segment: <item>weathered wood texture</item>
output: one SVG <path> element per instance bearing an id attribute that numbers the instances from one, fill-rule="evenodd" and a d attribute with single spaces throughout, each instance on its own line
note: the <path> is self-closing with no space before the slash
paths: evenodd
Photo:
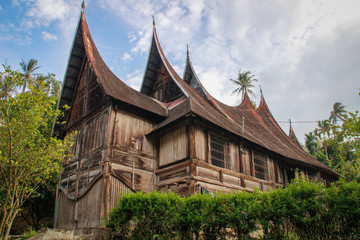
<path id="1" fill-rule="evenodd" d="M 63 192 L 60 191 L 58 194 L 59 202 L 59 207 L 58 205 L 59 210 L 58 225 L 56 226 L 57 228 L 66 229 L 74 229 L 75 227 L 75 222 L 74 218 L 75 214 L 75 201 L 68 199 Z"/>
<path id="2" fill-rule="evenodd" d="M 155 179 L 155 173 L 141 169 L 135 167 L 135 165 L 130 167 L 131 166 L 124 166 L 126 165 L 112 163 L 112 168 L 111 172 L 113 176 L 114 176 L 119 180 L 132 189 L 138 191 L 142 191 L 147 192 L 150 190 L 148 189 L 153 190 L 153 187 Z"/>
<path id="3" fill-rule="evenodd" d="M 152 141 L 145 136 L 155 125 L 150 121 L 135 115 L 122 110 L 116 110 L 114 118 L 114 123 L 115 121 L 113 132 L 113 141 L 112 145 L 117 146 L 124 146 L 128 148 L 142 152 L 152 156 L 156 156 L 156 149 Z"/>
<path id="4" fill-rule="evenodd" d="M 239 148 L 238 144 L 234 143 L 235 142 L 230 142 L 230 146 L 229 148 L 230 152 L 231 168 L 233 171 L 240 172 L 240 157 Z"/>
<path id="5" fill-rule="evenodd" d="M 186 129 L 186 127 L 184 126 L 180 128 L 165 135 L 161 137 L 160 138 L 160 145 L 159 162 L 159 166 L 161 166 L 186 158 L 188 155 L 188 139 Z"/>
<path id="6" fill-rule="evenodd" d="M 77 207 L 75 210 L 75 218 L 77 221 L 77 228 L 97 227 L 101 225 L 101 201 L 102 193 L 103 179 L 101 179 L 95 183 L 87 193 L 80 198 L 77 202 Z"/>
<path id="7" fill-rule="evenodd" d="M 91 118 L 84 121 L 73 130 L 67 133 L 68 135 L 72 133 L 74 137 L 74 143 L 71 150 L 71 155 L 70 162 L 76 161 L 80 159 L 84 156 L 92 152 L 101 147 L 103 147 L 109 130 L 109 116 L 111 107 L 107 107 L 101 111 Z"/>
<path id="8" fill-rule="evenodd" d="M 163 192 L 167 192 L 171 191 L 171 192 L 179 195 L 185 197 L 187 197 L 191 195 L 190 192 L 190 184 L 188 183 L 177 183 L 179 184 L 175 184 L 160 186 L 158 189 L 158 190 Z"/>
<path id="9" fill-rule="evenodd" d="M 67 126 L 70 126 L 75 123 L 82 119 L 85 115 L 99 108 L 103 103 L 105 96 L 101 88 L 96 80 L 96 76 L 92 70 L 89 66 L 85 58 L 82 69 L 82 73 L 79 80 L 74 98 L 72 105 L 70 114 L 69 118 L 67 122 Z"/>
<path id="10" fill-rule="evenodd" d="M 199 127 L 196 127 L 195 130 L 195 146 L 196 158 L 203 161 L 206 161 L 207 153 L 207 149 L 206 151 L 207 145 L 207 137 L 203 129 Z"/>
<path id="11" fill-rule="evenodd" d="M 121 181 L 115 177 L 111 176 L 111 190 L 109 202 L 109 210 L 114 207 L 116 206 L 118 200 L 122 195 L 130 192 L 134 192 L 134 191 Z"/>
<path id="12" fill-rule="evenodd" d="M 249 149 L 243 148 L 242 149 L 242 157 L 243 163 L 242 161 L 244 168 L 244 173 L 248 175 L 251 175 L 252 170 L 251 169 L 251 151 Z"/>

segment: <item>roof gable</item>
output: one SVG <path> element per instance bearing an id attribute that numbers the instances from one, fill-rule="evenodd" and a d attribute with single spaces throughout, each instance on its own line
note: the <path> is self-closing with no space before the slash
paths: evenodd
<path id="1" fill-rule="evenodd" d="M 53 130 L 53 134 L 61 138 L 64 137 L 65 125 L 62 123 L 68 119 L 71 109 L 64 109 L 65 104 L 73 108 L 72 104 L 75 97 L 76 88 L 81 77 L 83 64 L 87 63 L 91 71 L 94 75 L 97 83 L 106 97 L 110 97 L 114 100 L 136 108 L 144 112 L 142 114 L 148 114 L 155 117 L 162 118 L 166 116 L 167 110 L 160 104 L 153 99 L 131 88 L 113 74 L 113 73 L 104 62 L 97 49 L 90 33 L 84 12 L 82 11 L 81 13 L 69 58 L 65 74 L 61 93 L 58 105 L 59 109 L 63 110 L 63 114 L 54 125 Z"/>
<path id="2" fill-rule="evenodd" d="M 166 58 L 163 52 L 157 36 L 155 24 L 154 21 L 153 27 L 153 31 L 150 49 L 142 84 L 140 92 L 148 96 L 153 97 L 162 102 L 169 102 L 174 100 L 184 95 L 187 96 L 187 94 L 182 87 L 178 84 L 178 79 L 180 79 Z"/>

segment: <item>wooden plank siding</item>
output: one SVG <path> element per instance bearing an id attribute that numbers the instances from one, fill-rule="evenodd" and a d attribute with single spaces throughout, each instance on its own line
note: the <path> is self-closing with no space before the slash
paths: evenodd
<path id="1" fill-rule="evenodd" d="M 110 209 L 116 206 L 118 200 L 122 195 L 127 193 L 134 192 L 134 191 L 121 181 L 115 177 L 113 176 L 111 176 L 111 187 L 109 203 L 109 207 Z"/>
<path id="2" fill-rule="evenodd" d="M 159 166 L 163 166 L 173 162 L 187 158 L 189 149 L 188 148 L 188 140 L 186 128 L 187 127 L 183 126 L 178 129 L 168 133 L 165 135 L 160 137 L 160 143 L 159 162 Z"/>
<path id="3" fill-rule="evenodd" d="M 155 156 L 156 153 L 154 144 L 151 143 L 151 139 L 146 138 L 145 136 L 155 125 L 151 122 L 134 114 L 132 114 L 123 110 L 115 110 L 113 135 L 112 138 L 113 138 L 112 145 L 117 146 L 124 146 L 128 148 L 143 152 L 150 155 Z"/>
<path id="4" fill-rule="evenodd" d="M 207 149 L 207 138 L 206 134 L 202 128 L 198 127 L 196 127 L 195 130 L 195 158 L 199 160 L 206 161 L 207 152 L 206 147 Z"/>
<path id="5" fill-rule="evenodd" d="M 256 188 L 262 191 L 269 191 L 288 183 L 289 166 L 276 156 L 250 143 L 245 144 L 234 136 L 230 137 L 223 133 L 199 124 L 194 124 L 193 120 L 185 120 L 155 134 L 147 136 L 157 124 L 142 117 L 118 108 L 116 105 L 110 105 L 74 128 L 77 131 L 70 161 L 65 165 L 59 181 L 60 212 L 66 208 L 70 209 L 69 213 L 63 213 L 59 215 L 58 227 L 69 229 L 74 228 L 96 227 L 101 225 L 101 220 L 116 203 L 118 198 L 124 193 L 138 191 L 148 192 L 157 189 L 165 192 L 170 191 L 183 196 L 188 196 L 199 193 L 200 186 L 210 191 L 218 192 L 245 191 L 252 192 Z M 224 167 L 213 165 L 211 154 L 216 150 L 212 149 L 212 135 L 222 140 L 218 142 L 220 155 L 219 159 L 224 161 Z M 95 208 L 88 212 L 87 206 Z"/>

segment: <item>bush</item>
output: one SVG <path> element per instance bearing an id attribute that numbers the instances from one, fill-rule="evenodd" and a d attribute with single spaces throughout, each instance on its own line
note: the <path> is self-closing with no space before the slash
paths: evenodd
<path id="1" fill-rule="evenodd" d="M 257 191 L 253 193 L 241 192 L 226 194 L 217 194 L 213 196 L 209 194 L 192 196 L 185 199 L 172 193 L 165 193 L 153 192 L 148 194 L 140 193 L 124 195 L 119 201 L 117 206 L 110 212 L 107 226 L 113 230 L 113 239 L 227 239 L 231 238 L 240 239 L 251 239 L 250 234 L 256 231 L 265 239 L 355 239 L 360 237 L 360 184 L 356 182 L 347 183 L 342 180 L 328 188 L 319 183 L 296 180 L 285 189 L 281 188 L 270 192 L 261 192 Z"/>

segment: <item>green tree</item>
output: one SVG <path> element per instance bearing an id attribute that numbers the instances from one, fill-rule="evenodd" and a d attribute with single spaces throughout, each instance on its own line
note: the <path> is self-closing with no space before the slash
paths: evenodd
<path id="1" fill-rule="evenodd" d="M 320 120 L 322 121 L 318 121 L 318 127 L 320 128 L 315 129 L 314 133 L 322 139 L 323 143 L 323 145 L 325 152 L 327 158 L 329 158 L 326 144 L 326 138 L 325 136 L 326 134 L 328 138 L 330 136 L 331 126 L 330 121 L 328 120 Z"/>
<path id="2" fill-rule="evenodd" d="M 51 130 L 51 123 L 60 112 L 56 109 L 56 101 L 53 97 L 49 97 L 42 88 L 35 88 L 29 85 L 29 91 L 25 92 L 18 92 L 19 87 L 24 86 L 24 79 L 18 71 L 14 71 L 8 66 L 3 65 L 4 71 L 0 73 L 0 204 L 1 208 L 0 213 L 0 238 L 7 239 L 14 219 L 21 210 L 23 203 L 31 197 L 41 184 L 44 184 L 60 170 L 60 161 L 64 156 L 64 152 L 68 152 L 70 144 L 66 141 L 59 140 L 50 136 Z M 41 83 L 42 87 L 46 83 Z"/>
<path id="3" fill-rule="evenodd" d="M 23 81 L 23 83 L 22 88 L 23 86 L 22 92 L 25 92 L 27 85 L 32 79 L 33 81 L 33 76 L 35 71 L 41 67 L 39 66 L 37 66 L 38 61 L 34 59 L 30 59 L 28 63 L 27 64 L 23 58 L 20 64 L 22 71 Z"/>
<path id="4" fill-rule="evenodd" d="M 48 73 L 47 75 L 42 74 L 38 74 L 36 78 L 35 77 L 31 83 L 30 83 L 33 88 L 41 90 L 50 97 L 54 97 L 57 99 L 60 93 L 61 87 L 61 82 L 55 79 L 56 75 L 52 73 Z"/>
<path id="5" fill-rule="evenodd" d="M 307 133 L 309 134 L 305 134 L 305 146 L 309 153 L 314 156 L 319 149 L 319 145 L 317 136 L 312 132 Z"/>
<path id="6" fill-rule="evenodd" d="M 253 83 L 258 81 L 258 80 L 254 78 L 254 74 L 253 76 L 250 71 L 242 71 L 240 70 L 238 74 L 238 75 L 237 79 L 230 79 L 237 87 L 232 93 L 242 94 L 242 98 L 244 98 L 244 96 L 245 92 L 254 96 L 254 92 L 250 89 L 254 87 Z"/>
<path id="7" fill-rule="evenodd" d="M 342 132 L 347 138 L 350 142 L 352 142 L 355 148 L 355 151 L 358 157 L 360 157 L 360 116 L 358 111 L 354 113 L 349 112 L 349 113 L 345 118 L 343 122 L 342 128 Z"/>
<path id="8" fill-rule="evenodd" d="M 344 105 L 341 105 L 343 104 L 339 102 L 335 102 L 334 106 L 333 104 L 333 109 L 330 113 L 329 121 L 333 124 L 336 125 L 338 120 L 344 120 L 344 118 L 347 112 Z"/>

